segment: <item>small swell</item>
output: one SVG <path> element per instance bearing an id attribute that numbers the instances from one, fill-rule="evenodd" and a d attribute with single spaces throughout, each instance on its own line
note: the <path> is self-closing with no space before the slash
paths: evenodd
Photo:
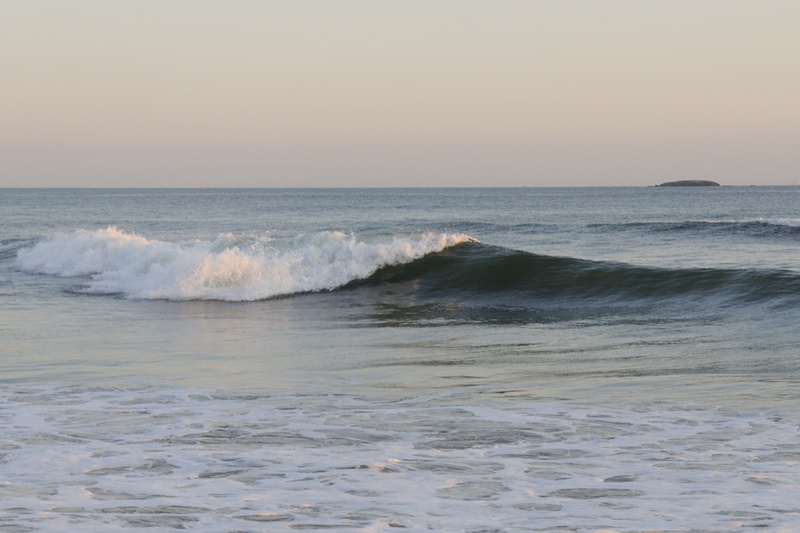
<path id="1" fill-rule="evenodd" d="M 650 231 L 658 233 L 668 232 L 737 235 L 756 238 L 763 237 L 772 237 L 777 238 L 788 237 L 793 238 L 800 237 L 800 218 L 759 218 L 736 220 L 693 220 L 678 222 L 638 222 L 622 224 L 598 224 L 589 226 L 602 230 L 643 231 Z"/>

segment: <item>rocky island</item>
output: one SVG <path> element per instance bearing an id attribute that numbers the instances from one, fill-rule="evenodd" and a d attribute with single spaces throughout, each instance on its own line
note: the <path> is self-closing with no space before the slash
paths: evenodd
<path id="1" fill-rule="evenodd" d="M 683 181 L 678 181 L 666 182 L 656 186 L 661 187 L 695 187 L 716 186 L 720 186 L 720 184 L 716 182 L 703 180 L 681 180 Z"/>

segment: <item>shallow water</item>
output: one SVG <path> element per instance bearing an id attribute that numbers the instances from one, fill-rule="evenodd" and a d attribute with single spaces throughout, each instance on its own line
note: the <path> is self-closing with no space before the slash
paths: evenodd
<path id="1" fill-rule="evenodd" d="M 8 391 L 3 412 L 2 462 L 7 475 L 1 488 L 6 514 L 0 521 L 6 530 L 95 531 L 148 528 L 244 531 L 292 531 L 297 529 L 492 531 L 724 531 L 755 528 L 792 532 L 800 519 L 797 497 L 797 416 L 763 411 L 732 411 L 672 403 L 609 408 L 572 400 L 533 399 L 497 391 L 456 388 L 439 394 L 380 402 L 349 394 L 266 394 L 262 391 L 154 390 L 82 390 L 30 388 Z"/>

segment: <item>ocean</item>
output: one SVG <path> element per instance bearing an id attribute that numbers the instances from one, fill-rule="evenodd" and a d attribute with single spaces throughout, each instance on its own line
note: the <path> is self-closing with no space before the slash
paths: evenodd
<path id="1" fill-rule="evenodd" d="M 0 532 L 198 531 L 220 533 L 306 530 L 467 532 L 472 533 L 540 531 L 617 532 L 800 531 L 800 191 L 793 187 L 674 188 L 298 189 L 0 189 Z"/>

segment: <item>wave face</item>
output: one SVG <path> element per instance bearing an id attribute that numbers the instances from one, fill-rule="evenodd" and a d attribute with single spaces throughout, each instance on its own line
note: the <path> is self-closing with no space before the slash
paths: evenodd
<path id="1" fill-rule="evenodd" d="M 100 294 L 118 294 L 131 298 L 186 300 L 252 301 L 303 292 L 331 290 L 358 279 L 367 278 L 382 267 L 406 263 L 473 239 L 467 236 L 425 233 L 394 235 L 355 235 L 336 232 L 325 232 L 282 240 L 262 236 L 225 234 L 210 242 L 173 243 L 154 240 L 109 227 L 103 230 L 62 233 L 17 253 L 16 265 L 23 270 L 65 277 L 92 276 L 84 292 Z"/>
<path id="2" fill-rule="evenodd" d="M 707 268 L 670 269 L 635 266 L 621 263 L 590 261 L 567 257 L 554 257 L 471 242 L 462 244 L 407 264 L 383 267 L 368 279 L 352 283 L 351 287 L 387 283 L 407 283 L 418 295 L 436 297 L 463 295 L 487 298 L 510 305 L 553 302 L 562 304 L 577 300 L 583 301 L 598 300 L 605 302 L 681 298 L 723 298 L 729 301 L 756 302 L 800 295 L 800 274 L 783 270 L 727 269 Z"/>

